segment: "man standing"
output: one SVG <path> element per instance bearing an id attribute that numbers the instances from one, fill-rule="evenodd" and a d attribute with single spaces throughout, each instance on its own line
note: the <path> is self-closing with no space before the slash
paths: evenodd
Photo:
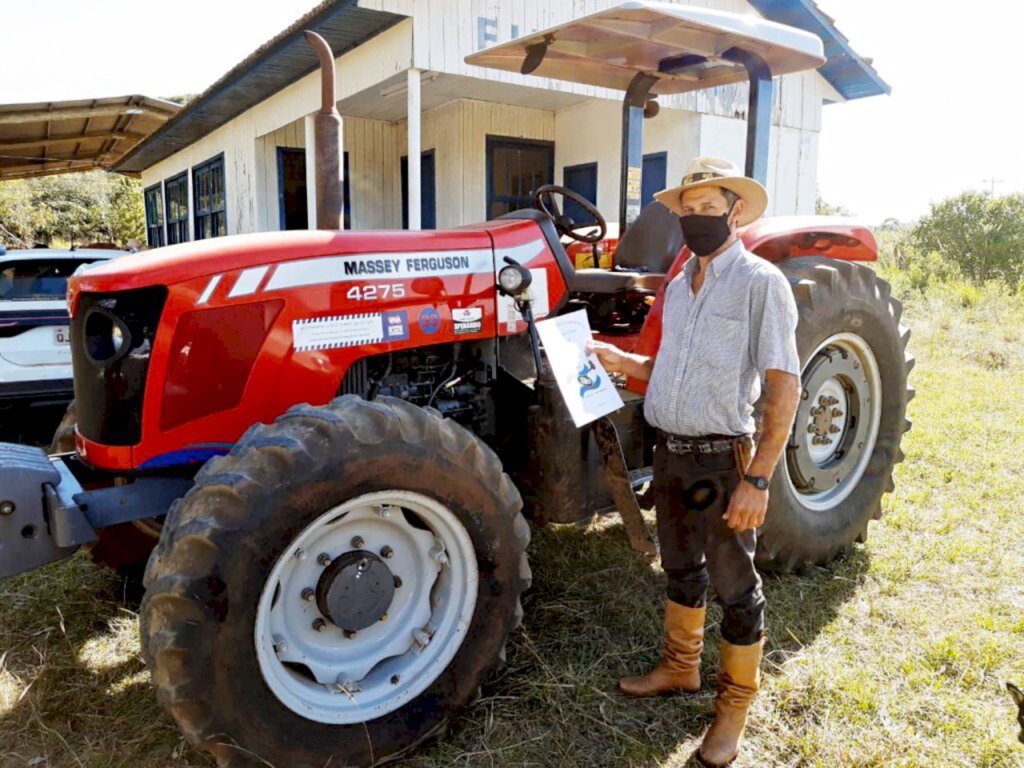
<path id="1" fill-rule="evenodd" d="M 627 353 L 608 343 L 592 342 L 591 348 L 606 367 L 649 382 L 645 405 L 645 419 L 658 430 L 653 479 L 662 565 L 668 578 L 663 661 L 646 675 L 621 679 L 620 688 L 633 696 L 652 696 L 671 691 L 698 691 L 708 583 L 712 584 L 724 608 L 720 665 L 714 722 L 705 736 L 698 755 L 705 765 L 718 767 L 733 762 L 738 752 L 749 707 L 757 690 L 763 641 L 765 601 L 754 562 L 756 531 L 765 520 L 769 480 L 789 437 L 800 394 L 799 362 L 795 339 L 797 310 L 788 281 L 776 267 L 746 251 L 736 229 L 761 217 L 767 205 L 767 192 L 757 181 L 742 176 L 733 164 L 713 157 L 694 160 L 680 186 L 657 193 L 656 199 L 679 215 L 685 241 L 694 255 L 665 290 L 662 340 L 654 357 Z M 768 392 L 759 445 L 753 452 L 754 408 L 764 378 Z"/>

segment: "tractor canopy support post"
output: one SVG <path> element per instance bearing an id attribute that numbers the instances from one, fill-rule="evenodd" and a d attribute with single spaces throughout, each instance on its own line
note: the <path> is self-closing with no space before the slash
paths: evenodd
<path id="1" fill-rule="evenodd" d="M 634 76 L 626 93 L 623 103 L 621 145 L 621 166 L 619 210 L 620 238 L 628 227 L 640 214 L 642 199 L 643 129 L 644 109 L 650 90 L 658 79 L 655 75 L 639 73 Z"/>
<path id="2" fill-rule="evenodd" d="M 317 229 L 338 230 L 341 226 L 343 200 L 342 193 L 341 147 L 342 139 L 342 120 L 335 103 L 335 68 L 334 55 L 325 39 L 316 33 L 307 30 L 305 34 L 307 41 L 318 55 L 321 71 L 322 103 L 320 111 L 316 113 L 314 124 L 315 139 L 316 219 Z"/>
<path id="3" fill-rule="evenodd" d="M 745 174 L 766 186 L 770 136 L 771 114 L 773 98 L 773 83 L 771 70 L 767 63 L 757 54 L 737 48 L 732 48 L 723 53 L 723 58 L 742 64 L 747 71 L 749 79 L 749 96 Z"/>

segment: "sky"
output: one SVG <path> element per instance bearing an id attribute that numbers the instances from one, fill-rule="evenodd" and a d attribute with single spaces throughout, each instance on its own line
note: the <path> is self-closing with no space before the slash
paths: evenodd
<path id="1" fill-rule="evenodd" d="M 871 58 L 893 94 L 824 107 L 818 178 L 821 197 L 831 204 L 843 206 L 870 224 L 892 217 L 906 221 L 928 212 L 929 204 L 968 189 L 995 189 L 996 193 L 1024 192 L 1024 153 L 1020 146 L 1022 105 L 1017 101 L 1021 65 L 1015 58 L 1024 16 L 1024 4 L 995 0 L 974 0 L 968 4 L 939 0 L 817 0 L 861 55 Z M 172 6 L 152 0 L 0 0 L 0 104 L 131 94 L 166 96 L 201 92 L 234 65 L 312 7 L 316 0 L 175 0 Z"/>

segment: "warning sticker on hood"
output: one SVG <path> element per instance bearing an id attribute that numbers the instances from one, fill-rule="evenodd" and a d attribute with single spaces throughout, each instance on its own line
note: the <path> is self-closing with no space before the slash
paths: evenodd
<path id="1" fill-rule="evenodd" d="M 353 346 L 363 344 L 379 343 L 384 340 L 382 316 L 377 313 L 362 314 L 295 320 L 292 324 L 294 350 L 299 351 L 321 350 Z"/>

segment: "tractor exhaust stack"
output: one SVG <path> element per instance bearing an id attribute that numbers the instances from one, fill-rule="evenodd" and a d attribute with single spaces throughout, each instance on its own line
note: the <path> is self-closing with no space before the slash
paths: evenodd
<path id="1" fill-rule="evenodd" d="M 315 117 L 315 165 L 317 230 L 340 230 L 343 206 L 340 149 L 342 121 L 335 102 L 335 64 L 333 54 L 326 40 L 317 33 L 307 30 L 305 34 L 307 41 L 317 54 L 320 63 L 322 92 L 322 105 Z"/>

